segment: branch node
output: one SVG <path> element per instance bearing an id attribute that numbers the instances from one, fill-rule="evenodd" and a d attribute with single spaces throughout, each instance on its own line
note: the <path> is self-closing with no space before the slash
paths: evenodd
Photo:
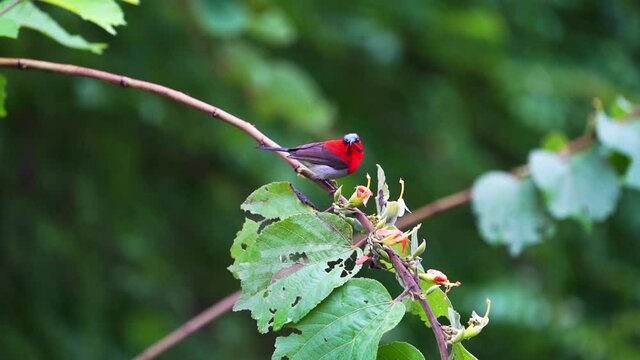
<path id="1" fill-rule="evenodd" d="M 218 118 L 220 111 L 217 107 L 214 107 L 211 113 L 211 116 L 215 118 Z"/>
<path id="2" fill-rule="evenodd" d="M 121 77 L 120 78 L 119 85 L 124 88 L 129 87 L 129 79 L 123 76 Z"/>
<path id="3" fill-rule="evenodd" d="M 21 70 L 27 69 L 27 64 L 26 64 L 21 60 L 23 59 L 18 59 L 17 63 L 16 64 L 17 68 Z"/>

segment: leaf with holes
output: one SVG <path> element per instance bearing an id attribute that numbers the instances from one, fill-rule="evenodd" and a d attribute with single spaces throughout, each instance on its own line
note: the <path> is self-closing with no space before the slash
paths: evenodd
<path id="1" fill-rule="evenodd" d="M 241 209 L 268 219 L 284 218 L 295 214 L 304 213 L 313 213 L 314 210 L 311 203 L 288 182 L 274 182 L 263 186 L 252 192 L 241 206 Z"/>
<path id="2" fill-rule="evenodd" d="M 236 259 L 230 270 L 240 279 L 243 292 L 241 299 L 235 305 L 234 310 L 251 310 L 253 318 L 257 320 L 259 332 L 266 333 L 271 325 L 275 331 L 287 323 L 298 321 L 333 291 L 333 289 L 345 283 L 360 270 L 361 265 L 356 265 L 353 259 L 362 256 L 361 249 L 352 247 L 351 242 L 352 230 L 350 225 L 340 217 L 332 214 L 297 214 L 269 225 L 253 240 L 249 234 L 255 224 L 247 223 L 238 236 L 248 240 L 242 242 L 246 248 L 235 249 Z"/>
<path id="3" fill-rule="evenodd" d="M 529 165 L 534 182 L 543 192 L 548 209 L 554 217 L 559 219 L 574 218 L 587 225 L 594 221 L 602 221 L 612 213 L 620 195 L 620 188 L 618 179 L 615 171 L 603 155 L 599 147 L 595 146 L 590 149 L 577 153 L 567 159 L 558 154 L 542 150 L 533 150 L 529 156 Z"/>
<path id="4" fill-rule="evenodd" d="M 516 255 L 520 253 L 525 246 L 539 242 L 542 238 L 550 235 L 553 230 L 552 224 L 539 198 L 533 183 L 530 179 L 520 180 L 509 173 L 493 171 L 482 176 L 473 184 L 472 195 L 472 204 L 473 210 L 477 217 L 481 235 L 487 242 L 507 245 L 511 254 Z"/>
<path id="5" fill-rule="evenodd" d="M 599 140 L 607 147 L 623 154 L 631 159 L 631 162 L 626 170 L 624 181 L 626 185 L 640 191 L 640 120 L 636 119 L 628 121 L 615 121 L 611 119 L 602 112 L 599 112 L 596 117 L 596 127 Z"/>
<path id="6" fill-rule="evenodd" d="M 436 318 L 448 316 L 448 310 L 452 305 L 446 294 L 439 288 L 437 288 L 428 295 L 427 295 L 426 299 Z M 404 297 L 403 302 L 409 312 L 420 317 L 427 327 L 432 327 L 427 316 L 419 301 L 413 300 L 409 297 Z M 434 285 L 421 280 L 419 284 L 423 291 L 425 291 Z"/>
<path id="7" fill-rule="evenodd" d="M 335 291 L 313 311 L 298 323 L 293 326 L 293 331 L 290 335 L 278 337 L 276 341 L 276 349 L 271 359 L 305 360 L 310 359 L 357 360 L 376 359 L 378 344 L 382 335 L 396 326 L 402 318 L 405 312 L 405 307 L 402 302 L 393 302 L 385 287 L 377 281 L 370 279 L 359 278 L 353 279 Z"/>
<path id="8" fill-rule="evenodd" d="M 408 343 L 404 342 L 393 342 L 379 347 L 377 356 L 377 360 L 425 360 L 424 355 L 416 348 L 412 345 Z"/>
<path id="9" fill-rule="evenodd" d="M 278 220 L 295 214 L 304 213 L 313 214 L 315 211 L 310 202 L 301 194 L 288 182 L 274 182 L 261 187 L 248 196 L 241 208 L 258 218 L 257 220 L 247 218 L 243 226 L 242 230 L 238 232 L 231 248 L 231 255 L 234 260 L 245 253 L 247 248 L 254 243 L 259 233 L 266 226 Z M 235 274 L 235 269 L 233 264 L 229 269 Z"/>

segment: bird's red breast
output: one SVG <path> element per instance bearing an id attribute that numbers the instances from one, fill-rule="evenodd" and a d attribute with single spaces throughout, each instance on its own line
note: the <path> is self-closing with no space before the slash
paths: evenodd
<path id="1" fill-rule="evenodd" d="M 327 141 L 323 144 L 325 148 L 342 159 L 346 163 L 348 167 L 348 173 L 350 174 L 356 171 L 360 164 L 362 160 L 364 155 L 362 142 L 360 141 L 356 143 L 347 144 L 341 139 Z"/>

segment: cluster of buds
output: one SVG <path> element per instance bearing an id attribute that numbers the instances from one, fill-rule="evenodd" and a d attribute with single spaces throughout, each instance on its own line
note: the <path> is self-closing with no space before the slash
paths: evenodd
<path id="1" fill-rule="evenodd" d="M 388 259 L 384 246 L 394 248 L 421 280 L 431 284 L 436 288 L 443 285 L 448 293 L 452 287 L 459 286 L 460 282 L 450 282 L 445 274 L 437 270 L 430 269 L 425 272 L 420 264 L 422 255 L 426 249 L 426 241 L 418 242 L 418 232 L 420 225 L 416 226 L 409 231 L 403 232 L 395 226 L 397 219 L 409 211 L 403 198 L 404 192 L 404 182 L 401 178 L 399 182 L 401 187 L 398 199 L 394 201 L 389 200 L 390 195 L 384 172 L 378 165 L 378 189 L 375 197 L 377 212 L 371 218 L 375 225 L 375 231 L 369 237 L 369 248 L 364 255 L 356 260 L 356 264 L 360 265 L 372 259 L 380 257 L 383 261 Z M 334 210 L 345 212 L 362 205 L 366 206 L 370 198 L 374 195 L 370 188 L 372 178 L 367 174 L 367 186 L 358 185 L 347 202 L 340 203 L 341 187 L 335 194 Z M 354 226 L 358 225 L 356 220 Z"/>

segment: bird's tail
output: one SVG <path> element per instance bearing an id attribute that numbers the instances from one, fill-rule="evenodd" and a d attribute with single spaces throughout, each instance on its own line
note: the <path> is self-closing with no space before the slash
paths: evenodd
<path id="1" fill-rule="evenodd" d="M 269 151 L 284 152 L 288 152 L 292 149 L 288 148 L 276 147 L 270 147 L 261 145 L 256 148 Z"/>

